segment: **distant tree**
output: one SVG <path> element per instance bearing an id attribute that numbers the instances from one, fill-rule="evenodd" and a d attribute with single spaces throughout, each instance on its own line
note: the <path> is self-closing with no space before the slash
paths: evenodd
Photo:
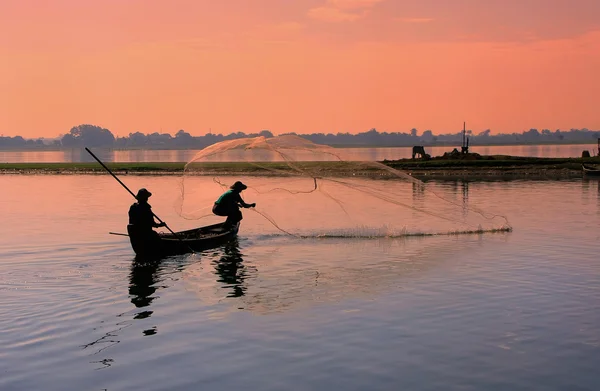
<path id="1" fill-rule="evenodd" d="M 2 136 L 1 138 L 0 136 L 0 146 L 6 147 L 15 148 L 23 147 L 27 145 L 26 141 L 20 136 L 10 137 L 6 137 Z"/>
<path id="2" fill-rule="evenodd" d="M 272 138 L 273 136 L 273 134 L 268 130 L 261 130 L 263 131 L 259 132 L 258 136 L 261 136 L 267 138 Z"/>
<path id="3" fill-rule="evenodd" d="M 132 146 L 143 146 L 147 144 L 147 136 L 140 132 L 136 132 L 134 133 L 130 133 L 128 139 L 129 137 L 129 141 L 128 144 Z"/>
<path id="4" fill-rule="evenodd" d="M 172 137 L 169 133 L 160 134 L 156 132 L 147 136 L 147 140 L 148 144 L 153 145 L 158 145 L 165 146 L 169 145 L 172 141 Z"/>
<path id="5" fill-rule="evenodd" d="M 209 133 L 204 136 L 194 137 L 184 130 L 180 130 L 173 136 L 167 133 L 161 133 L 155 132 L 147 135 L 140 132 L 131 133 L 125 137 L 115 138 L 109 130 L 93 125 L 80 125 L 71 129 L 69 133 L 60 135 L 58 139 L 52 140 L 37 139 L 25 140 L 22 136 L 8 137 L 0 136 L 0 146 L 7 149 L 14 148 L 27 148 L 36 149 L 45 145 L 60 146 L 71 148 L 86 146 L 98 146 L 105 147 L 116 146 L 121 148 L 134 147 L 155 147 L 166 148 L 179 147 L 202 148 L 220 141 L 259 136 L 270 138 L 274 135 L 268 130 L 263 130 L 257 133 L 246 134 L 240 131 L 226 135 Z M 320 144 L 340 146 L 356 146 L 360 145 L 381 146 L 410 146 L 417 145 L 421 142 L 425 145 L 446 145 L 459 144 L 462 136 L 462 129 L 455 133 L 435 134 L 430 130 L 426 130 L 419 138 L 417 128 L 411 129 L 409 133 L 391 132 L 380 132 L 373 128 L 367 131 L 356 134 L 352 134 L 348 132 L 324 132 L 305 134 L 299 134 L 295 132 L 285 133 L 281 135 L 297 135 Z M 590 143 L 600 137 L 600 130 L 581 129 L 571 129 L 567 131 L 543 129 L 540 133 L 536 128 L 520 133 L 506 133 L 492 134 L 489 128 L 475 135 L 471 130 L 467 132 L 477 144 L 511 144 L 553 142 L 559 143 L 570 142 Z"/>
<path id="6" fill-rule="evenodd" d="M 79 146 L 102 147 L 111 146 L 114 144 L 115 138 L 113 134 L 107 129 L 92 125 L 86 124 L 73 127 L 67 135 L 63 136 L 62 141 L 63 146 Z"/>
<path id="7" fill-rule="evenodd" d="M 175 144 L 179 146 L 189 146 L 193 141 L 193 137 L 188 133 L 183 130 L 180 130 L 176 133 L 175 138 Z"/>
<path id="8" fill-rule="evenodd" d="M 528 142 L 533 142 L 537 141 L 540 137 L 540 134 L 538 130 L 536 129 L 531 129 L 528 131 L 523 132 L 522 137 L 522 139 Z"/>
<path id="9" fill-rule="evenodd" d="M 379 142 L 380 136 L 378 132 L 375 128 L 371 128 L 370 130 L 366 132 L 360 133 L 353 138 L 359 143 L 362 143 L 368 145 L 375 145 Z M 333 143 L 336 140 L 332 140 Z"/>
<path id="10" fill-rule="evenodd" d="M 206 145 L 210 145 L 218 142 L 223 141 L 224 138 L 222 134 L 220 134 L 216 135 L 211 133 L 207 133 L 204 137 L 204 142 Z"/>
<path id="11" fill-rule="evenodd" d="M 432 142 L 434 137 L 433 134 L 431 130 L 425 130 L 422 135 L 420 139 L 426 142 Z"/>
<path id="12" fill-rule="evenodd" d="M 69 134 L 64 135 L 60 141 L 63 147 L 74 147 L 76 144 L 76 140 L 74 136 L 72 134 L 68 133 Z"/>

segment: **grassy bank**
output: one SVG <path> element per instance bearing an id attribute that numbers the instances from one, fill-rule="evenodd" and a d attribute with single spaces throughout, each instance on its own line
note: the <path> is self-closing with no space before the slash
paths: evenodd
<path id="1" fill-rule="evenodd" d="M 556 179 L 580 178 L 584 176 L 581 164 L 600 165 L 600 157 L 582 158 L 547 158 L 523 157 L 499 155 L 481 156 L 472 159 L 468 158 L 448 159 L 437 157 L 427 161 L 419 160 L 404 159 L 393 161 L 384 161 L 386 165 L 396 169 L 408 172 L 415 177 L 421 179 Z"/>
<path id="2" fill-rule="evenodd" d="M 492 155 L 490 156 L 482 156 L 478 159 L 446 159 L 439 157 L 432 158 L 431 160 L 420 160 L 404 159 L 382 162 L 389 166 L 397 169 L 432 168 L 488 168 L 492 167 L 496 168 L 538 166 L 543 166 L 551 168 L 581 169 L 581 164 L 600 164 L 600 157 L 580 158 L 550 158 L 524 157 L 501 155 Z"/>
<path id="3" fill-rule="evenodd" d="M 83 172 L 88 173 L 105 173 L 106 171 L 101 165 L 95 162 L 84 163 L 0 163 L 0 173 L 15 172 L 28 173 L 26 172 L 47 173 L 79 173 Z M 159 163 L 151 163 L 105 163 L 112 171 L 121 173 L 126 172 L 138 173 L 149 172 L 181 172 L 186 163 L 171 163 L 167 162 Z"/>
<path id="4" fill-rule="evenodd" d="M 187 168 L 186 174 L 196 175 L 286 175 L 298 173 L 298 170 L 311 172 L 316 175 L 327 174 L 351 175 L 357 171 L 362 173 L 379 171 L 379 169 L 365 166 L 351 162 L 297 162 L 292 165 L 281 162 L 248 163 L 244 162 L 212 162 L 210 163 L 195 163 Z M 107 171 L 98 163 L 1 163 L 0 168 L 0 174 L 103 174 Z M 106 163 L 107 167 L 116 174 L 161 175 L 183 175 L 185 163 L 146 162 L 148 163 Z"/>
<path id="5" fill-rule="evenodd" d="M 584 176 L 581 167 L 582 163 L 600 165 L 600 157 L 584 158 L 538 158 L 497 155 L 447 159 L 437 157 L 427 160 L 402 159 L 382 162 L 388 166 L 405 172 L 418 178 L 470 178 L 497 177 L 516 178 L 520 177 L 561 178 L 579 177 Z M 189 174 L 202 175 L 279 175 L 294 173 L 293 169 L 285 163 L 268 162 L 257 164 L 242 162 L 212 162 L 192 165 L 189 169 Z M 0 163 L 0 174 L 106 174 L 104 168 L 99 163 L 92 162 L 88 163 Z M 381 176 L 381 170 L 358 163 L 348 162 L 299 162 L 295 165 L 302 170 L 307 170 L 316 175 L 372 175 Z M 149 162 L 147 163 L 106 163 L 115 174 L 156 175 L 182 175 L 186 163 Z"/>

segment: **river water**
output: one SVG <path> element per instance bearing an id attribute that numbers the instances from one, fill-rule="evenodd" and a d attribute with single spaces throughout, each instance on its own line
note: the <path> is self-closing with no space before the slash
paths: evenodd
<path id="1" fill-rule="evenodd" d="M 500 146 L 471 146 L 469 151 L 485 155 L 503 155 L 537 157 L 581 157 L 582 151 L 587 150 L 593 157 L 599 152 L 596 144 L 582 144 L 580 145 L 522 145 Z M 109 162 L 187 162 L 194 158 L 198 150 L 98 150 L 94 152 L 102 161 Z M 0 163 L 33 163 L 94 162 L 93 158 L 83 149 L 75 149 L 71 150 L 51 151 L 0 151 Z M 412 147 L 392 147 L 390 148 L 338 148 L 340 154 L 349 159 L 367 161 L 374 161 L 393 160 L 412 157 Z M 446 152 L 450 152 L 455 147 L 443 146 L 425 148 L 426 152 L 433 156 L 441 156 Z M 229 154 L 220 154 L 217 159 L 227 161 L 236 160 L 236 157 Z"/>
<path id="2" fill-rule="evenodd" d="M 130 197 L 109 175 L 82 176 L 78 175 L 38 176 L 2 175 L 0 242 L 0 390 L 261 390 L 596 390 L 600 381 L 600 260 L 598 256 L 600 225 L 600 185 L 598 181 L 433 182 L 436 193 L 484 211 L 505 214 L 514 230 L 507 233 L 413 237 L 300 238 L 278 232 L 259 214 L 246 209 L 237 242 L 196 255 L 173 257 L 154 264 L 137 264 L 126 237 L 107 234 L 111 231 L 124 233 Z M 199 221 L 181 219 L 174 208 L 178 197 L 178 178 L 129 176 L 123 179 L 131 188 L 148 187 L 154 194 L 150 200 L 154 211 L 176 230 L 197 226 Z M 292 206 L 302 211 L 287 225 L 310 231 L 313 222 L 332 213 L 319 204 L 309 206 L 300 202 Z M 244 197 L 269 211 L 291 205 L 269 205 L 264 195 L 246 190 Z M 435 226 L 435 216 L 429 216 L 419 222 Z M 199 185 L 208 186 L 210 179 L 198 177 Z M 351 205 L 350 193 L 338 196 Z M 419 204 L 419 192 L 410 195 Z M 437 206 L 424 203 L 428 211 Z"/>

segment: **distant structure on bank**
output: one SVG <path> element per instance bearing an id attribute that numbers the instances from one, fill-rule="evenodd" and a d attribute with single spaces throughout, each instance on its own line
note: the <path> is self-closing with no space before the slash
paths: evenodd
<path id="1" fill-rule="evenodd" d="M 463 122 L 462 145 L 461 143 L 461 153 L 466 154 L 468 154 L 469 144 L 469 138 L 466 134 L 466 122 Z"/>

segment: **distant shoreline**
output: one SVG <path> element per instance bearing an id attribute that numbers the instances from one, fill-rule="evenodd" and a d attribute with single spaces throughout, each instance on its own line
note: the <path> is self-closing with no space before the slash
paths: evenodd
<path id="1" fill-rule="evenodd" d="M 476 144 L 472 143 L 470 147 L 472 151 L 477 152 L 473 149 L 480 147 L 533 146 L 550 146 L 573 145 L 590 145 L 597 146 L 597 140 L 586 141 L 548 142 L 522 143 L 492 143 Z M 58 147 L 49 145 L 29 148 L 0 148 L 0 152 L 63 152 L 83 149 L 83 147 Z M 200 150 L 203 148 L 191 148 L 183 146 L 179 148 L 155 146 L 151 146 L 129 147 L 125 148 L 117 147 L 99 147 L 93 148 L 98 150 L 121 151 L 160 150 L 167 151 Z M 324 145 L 339 149 L 348 148 L 412 148 L 413 145 L 385 145 L 375 144 L 371 145 L 367 144 L 351 144 L 347 145 L 341 144 L 322 144 Z M 421 145 L 427 148 L 440 147 L 455 148 L 460 148 L 460 142 L 450 143 L 436 143 L 432 144 L 423 142 L 420 142 L 414 145 Z"/>
<path id="2" fill-rule="evenodd" d="M 582 164 L 600 165 L 600 157 L 582 158 L 535 158 L 495 155 L 497 156 L 483 156 L 471 159 L 446 159 L 438 157 L 426 161 L 422 160 L 403 159 L 380 162 L 418 179 L 448 179 L 452 180 L 485 179 L 567 179 L 584 177 Z M 246 162 L 212 162 L 194 166 L 186 175 L 213 175 L 276 176 L 297 175 L 286 163 L 274 162 L 260 163 L 261 168 Z M 98 163 L 0 163 L 0 175 L 101 175 L 107 173 Z M 368 162 L 296 162 L 303 169 L 308 170 L 316 176 L 361 177 L 387 179 L 397 177 L 380 169 L 371 167 Z M 147 163 L 107 163 L 108 167 L 117 175 L 183 175 L 185 163 L 157 162 Z"/>

